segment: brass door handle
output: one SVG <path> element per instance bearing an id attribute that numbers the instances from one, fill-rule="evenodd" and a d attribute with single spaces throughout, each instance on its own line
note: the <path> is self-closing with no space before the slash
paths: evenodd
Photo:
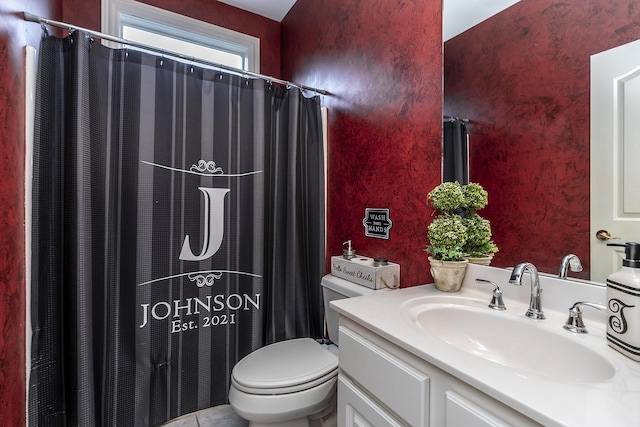
<path id="1" fill-rule="evenodd" d="M 601 241 L 615 240 L 619 240 L 621 238 L 617 237 L 612 237 L 610 232 L 607 230 L 598 230 L 596 233 L 596 238 Z"/>

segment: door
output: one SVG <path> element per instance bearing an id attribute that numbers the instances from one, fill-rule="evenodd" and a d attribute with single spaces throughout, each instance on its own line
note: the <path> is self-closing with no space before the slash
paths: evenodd
<path id="1" fill-rule="evenodd" d="M 628 241 L 640 241 L 640 40 L 591 56 L 591 161 L 590 218 L 591 280 L 604 283 L 608 275 L 620 268 L 624 251 L 623 247 L 609 247 L 606 243 L 624 243 Z"/>

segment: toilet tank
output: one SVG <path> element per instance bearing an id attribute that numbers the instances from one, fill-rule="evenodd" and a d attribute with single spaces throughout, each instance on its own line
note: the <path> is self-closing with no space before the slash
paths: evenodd
<path id="1" fill-rule="evenodd" d="M 331 301 L 358 296 L 366 295 L 384 290 L 376 290 L 350 282 L 341 278 L 328 274 L 322 278 L 321 283 L 323 290 L 324 308 L 329 338 L 334 344 L 339 345 L 338 340 L 338 313 L 331 309 L 329 304 Z"/>

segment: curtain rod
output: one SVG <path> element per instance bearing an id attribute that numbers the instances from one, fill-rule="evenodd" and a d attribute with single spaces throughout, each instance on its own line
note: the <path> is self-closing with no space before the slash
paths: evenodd
<path id="1" fill-rule="evenodd" d="M 469 123 L 470 121 L 469 119 L 456 117 L 454 116 L 443 116 L 443 121 L 445 121 L 452 122 L 457 120 L 461 121 L 465 123 Z"/>
<path id="2" fill-rule="evenodd" d="M 248 76 L 264 80 L 271 82 L 275 82 L 286 86 L 314 92 L 324 95 L 329 95 L 328 91 L 307 86 L 244 70 L 205 60 L 158 48 L 141 43 L 136 42 L 80 27 L 65 23 L 44 18 L 27 12 L 23 12 L 23 20 L 38 23 L 68 30 L 79 30 L 90 34 L 95 37 L 113 42 L 140 48 L 154 52 L 158 54 L 177 57 L 181 59 L 210 66 L 244 76 Z"/>

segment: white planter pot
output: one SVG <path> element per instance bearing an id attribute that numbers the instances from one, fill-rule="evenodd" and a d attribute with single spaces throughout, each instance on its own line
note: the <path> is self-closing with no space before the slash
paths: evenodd
<path id="1" fill-rule="evenodd" d="M 486 265 L 486 266 L 490 265 L 491 261 L 492 261 L 493 255 L 487 255 L 489 256 L 481 257 L 467 257 L 470 263 L 471 263 L 482 265 Z"/>
<path id="2" fill-rule="evenodd" d="M 462 286 L 462 282 L 464 278 L 467 266 L 469 262 L 468 260 L 460 261 L 441 261 L 429 256 L 429 260 L 431 265 L 431 275 L 433 276 L 436 287 L 438 290 L 446 292 L 458 292 Z"/>

